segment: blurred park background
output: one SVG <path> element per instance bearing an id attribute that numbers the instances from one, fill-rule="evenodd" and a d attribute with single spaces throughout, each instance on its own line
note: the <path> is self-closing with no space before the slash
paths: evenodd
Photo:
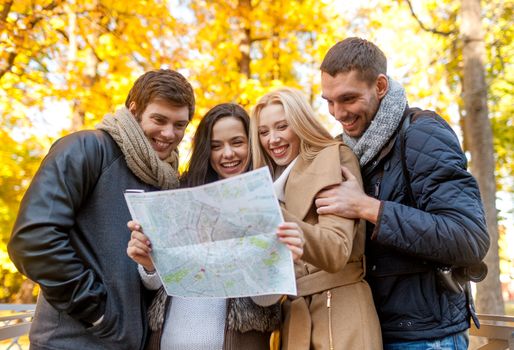
<path id="1" fill-rule="evenodd" d="M 387 55 L 390 76 L 404 84 L 411 106 L 435 110 L 450 122 L 459 135 L 469 160 L 470 169 L 479 181 L 493 244 L 486 258 L 490 273 L 486 280 L 477 285 L 477 307 L 481 313 L 514 315 L 514 217 L 512 209 L 514 202 L 514 50 L 513 1 L 443 0 L 369 0 L 365 1 L 293 0 L 160 1 L 68 0 L 0 0 L 0 303 L 34 303 L 38 287 L 17 273 L 6 252 L 6 247 L 22 196 L 50 145 L 59 137 L 74 131 L 92 127 L 107 113 L 122 105 L 131 85 L 145 71 L 158 68 L 173 68 L 184 74 L 194 86 L 197 100 L 197 112 L 181 147 L 181 160 L 184 165 L 188 155 L 191 135 L 203 114 L 211 107 L 222 102 L 237 102 L 250 109 L 258 97 L 275 87 L 286 85 L 303 89 L 320 117 L 335 135 L 341 131 L 328 114 L 326 103 L 321 100 L 319 65 L 329 47 L 348 36 L 359 36 L 375 42 Z"/>

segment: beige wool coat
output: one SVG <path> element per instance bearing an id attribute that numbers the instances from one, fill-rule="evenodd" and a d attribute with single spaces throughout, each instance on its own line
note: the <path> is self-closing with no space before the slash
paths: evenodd
<path id="1" fill-rule="evenodd" d="M 284 220 L 297 222 L 303 230 L 305 237 L 304 254 L 300 262 L 294 263 L 298 290 L 298 297 L 289 297 L 283 304 L 284 322 L 282 328 L 282 349 L 291 350 L 316 349 L 349 349 L 369 350 L 382 349 L 382 341 L 379 322 L 374 305 L 370 289 L 364 278 L 365 270 L 364 249 L 365 237 L 364 222 L 347 219 L 333 215 L 317 215 L 314 202 L 317 193 L 325 187 L 341 183 L 342 178 L 340 165 L 344 165 L 358 178 L 362 185 L 358 160 L 347 145 L 335 145 L 324 148 L 311 162 L 299 158 L 289 175 L 285 188 L 285 197 L 283 205 Z"/>

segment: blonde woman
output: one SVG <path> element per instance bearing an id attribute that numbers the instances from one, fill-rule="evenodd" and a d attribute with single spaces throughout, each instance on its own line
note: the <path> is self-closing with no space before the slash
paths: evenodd
<path id="1" fill-rule="evenodd" d="M 369 286 L 364 280 L 364 245 L 365 239 L 363 227 L 359 222 L 333 215 L 317 215 L 314 201 L 318 192 L 327 187 L 339 184 L 343 179 L 341 173 L 341 165 L 345 166 L 361 181 L 358 161 L 350 149 L 339 141 L 334 140 L 328 132 L 316 119 L 313 111 L 303 94 L 296 89 L 284 88 L 267 94 L 260 99 L 253 111 L 251 122 L 251 141 L 254 169 L 268 165 L 274 177 L 276 190 L 283 209 L 284 220 L 298 223 L 304 233 L 305 243 L 302 260 L 295 262 L 298 296 L 289 298 L 283 303 L 284 321 L 282 328 L 282 349 L 382 349 L 380 328 Z"/>

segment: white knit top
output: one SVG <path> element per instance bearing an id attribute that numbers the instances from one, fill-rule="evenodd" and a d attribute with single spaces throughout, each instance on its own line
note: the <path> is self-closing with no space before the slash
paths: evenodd
<path id="1" fill-rule="evenodd" d="M 161 340 L 161 348 L 173 350 L 220 350 L 223 348 L 226 314 L 226 299 L 191 299 L 187 298 L 173 297 L 170 308 L 167 313 Z"/>
<path id="2" fill-rule="evenodd" d="M 227 305 L 226 299 L 209 299 L 173 297 L 171 304 L 167 311 L 165 318 L 164 326 L 161 339 L 161 348 L 169 350 L 214 350 L 223 348 Z M 156 290 L 163 284 L 156 273 L 148 274 L 140 264 L 138 268 L 143 283 L 147 289 Z"/>
<path id="3" fill-rule="evenodd" d="M 227 308 L 227 299 L 213 299 L 173 297 L 171 305 L 166 312 L 164 326 L 161 339 L 161 348 L 168 350 L 214 350 L 223 348 Z M 141 265 L 138 265 L 138 270 L 144 285 L 147 289 L 155 290 L 161 287 L 162 283 L 157 273 L 147 273 Z M 259 305 L 264 306 L 268 306 L 275 303 L 280 299 L 281 295 L 265 295 L 252 297 L 253 301 Z"/>

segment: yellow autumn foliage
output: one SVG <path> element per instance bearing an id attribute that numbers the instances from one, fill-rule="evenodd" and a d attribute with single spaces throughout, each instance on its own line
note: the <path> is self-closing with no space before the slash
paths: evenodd
<path id="1" fill-rule="evenodd" d="M 324 120 L 329 120 L 324 103 L 320 101 L 319 66 L 327 50 L 336 42 L 348 36 L 361 36 L 377 42 L 389 58 L 389 74 L 406 85 L 409 100 L 422 107 L 435 109 L 452 122 L 459 120 L 461 49 L 456 35 L 438 36 L 421 29 L 404 1 L 394 2 L 381 0 L 364 3 L 321 0 L 245 0 L 211 1 L 197 0 L 145 1 L 75 0 L 4 0 L 0 5 L 0 123 L 2 127 L 0 150 L 0 266 L 5 273 L 13 274 L 5 253 L 5 247 L 24 191 L 52 140 L 71 131 L 92 127 L 107 113 L 122 105 L 134 80 L 145 71 L 165 67 L 179 70 L 193 83 L 197 100 L 197 111 L 181 147 L 181 170 L 185 167 L 190 147 L 191 136 L 202 115 L 210 108 L 221 102 L 237 102 L 250 109 L 259 97 L 274 88 L 285 85 L 303 89 Z M 491 115 L 495 136 L 498 172 L 506 177 L 514 175 L 513 81 L 512 2 L 493 0 L 484 5 L 488 52 L 488 75 Z M 442 32 L 456 30 L 458 1 L 412 1 L 414 9 L 423 23 Z M 21 283 L 21 276 L 15 275 L 10 293 L 14 293 Z M 0 294 L 0 301 L 10 300 L 11 295 Z"/>

